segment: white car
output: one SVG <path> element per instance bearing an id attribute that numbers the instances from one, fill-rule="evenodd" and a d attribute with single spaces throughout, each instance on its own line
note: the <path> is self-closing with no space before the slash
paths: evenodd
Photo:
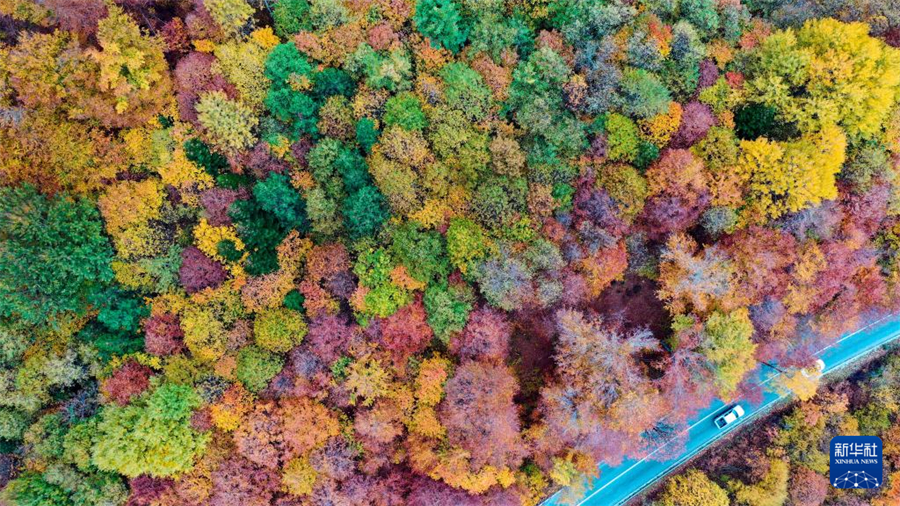
<path id="1" fill-rule="evenodd" d="M 720 430 L 737 421 L 740 417 L 744 416 L 745 413 L 743 409 L 740 405 L 735 405 L 724 412 L 714 419 L 714 423 Z"/>

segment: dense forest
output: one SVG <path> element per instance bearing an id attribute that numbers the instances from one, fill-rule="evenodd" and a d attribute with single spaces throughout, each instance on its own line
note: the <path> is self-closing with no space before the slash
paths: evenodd
<path id="1" fill-rule="evenodd" d="M 728 446 L 698 460 L 697 465 L 670 479 L 655 498 L 647 503 L 656 506 L 728 506 L 732 504 L 748 506 L 892 506 L 900 504 L 900 354 L 893 354 L 874 366 L 849 379 L 829 386 L 812 399 L 800 403 L 740 435 Z M 883 441 L 883 476 L 888 484 L 876 489 L 839 490 L 829 484 L 829 446 L 831 438 L 839 435 L 878 435 Z"/>
<path id="2" fill-rule="evenodd" d="M 713 399 L 759 399 L 754 372 L 769 363 L 787 372 L 777 387 L 810 399 L 817 386 L 802 373 L 821 348 L 868 319 L 900 308 L 900 49 L 900 6 L 884 0 L 0 0 L 0 488 L 0 501 L 15 506 L 531 506 L 558 487 L 576 487 L 597 472 L 597 463 L 615 464 L 676 440 L 686 421 Z M 800 455 L 787 471 L 773 464 L 759 474 L 822 472 L 814 452 Z M 826 410 L 825 421 L 845 417 L 836 403 L 811 403 L 798 410 Z M 875 412 L 858 425 L 880 429 L 884 416 Z M 785 445 L 809 444 L 818 434 L 802 432 Z"/>

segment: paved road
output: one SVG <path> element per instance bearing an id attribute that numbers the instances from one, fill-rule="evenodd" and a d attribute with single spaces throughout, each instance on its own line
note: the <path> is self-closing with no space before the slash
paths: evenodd
<path id="1" fill-rule="evenodd" d="M 752 406 L 746 402 L 741 403 L 746 413 L 738 422 L 724 430 L 716 429 L 712 420 L 726 405 L 718 399 L 690 422 L 685 450 L 680 456 L 665 461 L 653 460 L 653 454 L 659 452 L 663 446 L 641 460 L 627 460 L 615 467 L 600 465 L 600 477 L 594 480 L 590 488 L 581 499 L 574 503 L 578 506 L 616 506 L 621 505 L 661 479 L 674 469 L 706 448 L 727 433 L 765 413 L 777 402 L 786 396 L 772 391 L 767 391 L 761 404 Z M 829 373 L 900 337 L 900 314 L 877 320 L 852 333 L 846 335 L 832 345 L 820 350 L 819 355 L 826 365 L 824 372 Z M 780 374 L 769 367 L 762 367 L 758 382 L 765 387 Z M 561 491 L 544 501 L 541 506 L 561 505 Z"/>

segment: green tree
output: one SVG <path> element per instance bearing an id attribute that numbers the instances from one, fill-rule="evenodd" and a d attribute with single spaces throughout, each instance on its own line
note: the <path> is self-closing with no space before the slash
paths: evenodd
<path id="1" fill-rule="evenodd" d="M 446 65 L 439 73 L 444 81 L 444 97 L 448 106 L 463 113 L 468 120 L 477 122 L 483 120 L 490 110 L 491 91 L 485 85 L 482 76 L 465 64 L 460 62 L 456 62 Z"/>
<path id="2" fill-rule="evenodd" d="M 284 353 L 300 343 L 307 332 L 307 327 L 300 314 L 287 308 L 276 308 L 267 310 L 257 315 L 254 324 L 254 332 L 256 344 L 262 348 L 277 353 Z"/>
<path id="3" fill-rule="evenodd" d="M 338 205 L 334 199 L 328 197 L 322 187 L 315 187 L 305 193 L 306 203 L 306 210 L 310 223 L 311 230 L 316 238 L 320 240 L 333 238 L 340 234 L 343 223 L 338 212 Z"/>
<path id="4" fill-rule="evenodd" d="M 61 413 L 50 413 L 39 417 L 26 431 L 23 438 L 24 443 L 30 447 L 30 453 L 32 457 L 46 462 L 50 462 L 60 459 L 64 452 L 63 443 L 67 428 L 65 424 Z"/>
<path id="5" fill-rule="evenodd" d="M 409 89 L 412 83 L 412 65 L 408 51 L 402 48 L 394 49 L 385 54 L 376 51 L 369 45 L 363 42 L 356 50 L 345 65 L 359 79 L 364 80 L 365 84 L 370 87 L 395 92 Z"/>
<path id="6" fill-rule="evenodd" d="M 0 315 L 22 319 L 25 323 L 38 324 L 57 321 L 65 312 L 80 317 L 88 311 L 90 304 L 111 280 L 113 275 L 110 265 L 112 250 L 107 239 L 103 234 L 103 226 L 98 212 L 89 202 L 61 195 L 50 197 L 39 194 L 34 187 L 27 185 L 20 188 L 0 188 Z"/>
<path id="7" fill-rule="evenodd" d="M 360 285 L 369 289 L 365 295 L 363 305 L 358 311 L 363 317 L 376 316 L 386 318 L 411 301 L 409 292 L 391 282 L 391 272 L 396 263 L 386 248 L 368 249 L 360 253 L 354 266 L 353 271 L 359 279 Z"/>
<path id="8" fill-rule="evenodd" d="M 243 348 L 238 352 L 236 374 L 237 378 L 250 392 L 258 392 L 264 389 L 270 380 L 282 369 L 284 362 L 280 356 L 257 346 L 250 345 Z"/>
<path id="9" fill-rule="evenodd" d="M 720 22 L 717 10 L 717 2 L 714 0 L 681 0 L 679 7 L 681 15 L 707 36 L 711 37 L 715 34 L 719 27 Z"/>
<path id="10" fill-rule="evenodd" d="M 356 129 L 356 141 L 363 149 L 366 154 L 370 154 L 372 148 L 377 141 L 379 134 L 374 121 L 369 118 L 362 118 L 357 122 Z"/>
<path id="11" fill-rule="evenodd" d="M 642 69 L 632 69 L 625 71 L 621 83 L 621 94 L 624 101 L 624 109 L 627 114 L 641 118 L 646 118 L 665 113 L 668 109 L 671 98 L 668 90 L 655 75 Z"/>
<path id="12" fill-rule="evenodd" d="M 462 331 L 466 324 L 474 303 L 474 292 L 468 284 L 459 284 L 449 285 L 445 282 L 430 285 L 426 288 L 424 296 L 424 304 L 427 316 L 427 321 L 435 336 L 443 342 L 448 343 L 452 335 Z"/>
<path id="13" fill-rule="evenodd" d="M 314 69 L 293 43 L 282 43 L 271 50 L 265 64 L 265 75 L 271 82 L 264 104 L 276 119 L 287 124 L 293 137 L 297 138 L 304 134 L 317 132 L 318 110 L 321 104 L 316 102 L 309 93 L 313 86 Z"/>
<path id="14" fill-rule="evenodd" d="M 467 39 L 468 33 L 468 23 L 464 20 L 459 4 L 453 0 L 419 0 L 416 5 L 415 12 L 413 19 L 417 30 L 430 39 L 433 46 L 439 48 L 443 47 L 455 53 L 459 51 Z"/>
<path id="15" fill-rule="evenodd" d="M 346 6 L 340 0 L 312 0 L 309 15 L 314 28 L 318 30 L 326 30 L 346 23 L 348 18 L 349 13 Z"/>
<path id="16" fill-rule="evenodd" d="M 30 333 L 19 328 L 14 323 L 10 322 L 7 324 L 0 324 L 0 367 L 15 367 L 21 360 L 30 343 Z"/>
<path id="17" fill-rule="evenodd" d="M 0 439 L 9 440 L 19 440 L 22 436 L 27 428 L 29 423 L 29 417 L 24 413 L 15 410 L 4 408 L 0 408 Z"/>
<path id="18" fill-rule="evenodd" d="M 7 500 L 12 504 L 18 506 L 75 506 L 68 493 L 61 487 L 45 480 L 41 474 L 29 471 L 9 482 L 0 494 L 0 498 Z"/>
<path id="19" fill-rule="evenodd" d="M 391 234 L 392 243 L 390 248 L 393 257 L 397 259 L 416 280 L 425 283 L 442 280 L 449 274 L 450 268 L 443 237 L 435 231 L 424 231 L 417 222 L 409 222 L 395 228 Z"/>
<path id="20" fill-rule="evenodd" d="M 513 112 L 517 123 L 530 134 L 543 140 L 562 156 L 573 156 L 583 149 L 586 143 L 583 125 L 567 109 L 563 90 L 570 77 L 571 70 L 564 60 L 549 47 L 545 46 L 531 54 L 526 62 L 517 66 L 513 74 L 513 80 L 509 88 L 509 98 L 505 106 L 506 110 Z"/>
<path id="21" fill-rule="evenodd" d="M 149 308 L 139 296 L 117 289 L 111 289 L 101 294 L 95 304 L 100 308 L 96 319 L 108 329 L 115 332 L 135 333 L 139 331 L 141 320 L 149 316 Z"/>
<path id="22" fill-rule="evenodd" d="M 234 221 L 239 235 L 249 253 L 248 262 L 246 267 L 249 274 L 256 275 L 268 273 L 278 269 L 278 263 L 277 254 L 275 249 L 289 231 L 280 219 L 274 215 L 261 208 L 259 203 L 254 200 L 238 200 L 229 207 L 229 214 Z M 307 227 L 305 222 L 301 221 L 300 226 L 300 231 L 306 231 Z M 288 209 L 284 209 L 291 216 Z"/>
<path id="23" fill-rule="evenodd" d="M 291 186 L 289 178 L 285 174 L 271 173 L 266 179 L 259 182 L 253 187 L 253 194 L 261 209 L 270 213 L 278 219 L 285 228 L 303 228 L 307 225 L 306 206 L 300 194 Z"/>
<path id="24" fill-rule="evenodd" d="M 533 40 L 533 34 L 521 32 L 528 30 L 523 24 L 521 17 L 507 17 L 501 8 L 494 8 L 488 4 L 479 4 L 480 11 L 474 15 L 475 21 L 469 36 L 469 49 L 473 55 L 484 51 L 495 61 L 501 61 L 503 51 L 515 45 L 524 36 L 529 41 Z"/>
<path id="25" fill-rule="evenodd" d="M 448 253 L 450 258 L 451 264 L 465 274 L 472 263 L 485 257 L 488 252 L 488 239 L 484 231 L 477 223 L 465 218 L 454 218 L 451 222 L 446 235 Z"/>
<path id="26" fill-rule="evenodd" d="M 115 472 L 131 477 L 147 474 L 154 477 L 171 476 L 193 468 L 195 457 L 204 452 L 210 436 L 196 431 L 192 428 L 190 421 L 193 410 L 201 405 L 201 398 L 191 387 L 173 384 L 163 384 L 126 406 L 108 405 L 100 413 L 91 454 L 93 464 L 102 470 Z"/>
<path id="27" fill-rule="evenodd" d="M 527 189 L 527 182 L 522 178 L 495 177 L 488 178 L 480 184 L 474 193 L 473 198 L 472 211 L 474 216 L 488 229 L 497 230 L 504 226 L 510 226 L 514 217 L 524 214 L 526 210 Z"/>
<path id="28" fill-rule="evenodd" d="M 272 12 L 276 34 L 283 38 L 287 38 L 303 30 L 308 30 L 312 28 L 308 14 L 310 9 L 310 5 L 308 0 L 279 0 L 275 5 Z"/>
<path id="29" fill-rule="evenodd" d="M 638 127 L 631 119 L 619 114 L 611 114 L 606 121 L 607 141 L 608 145 L 607 150 L 607 156 L 612 161 L 625 161 L 629 162 L 634 161 L 638 153 L 640 141 Z"/>
<path id="30" fill-rule="evenodd" d="M 663 65 L 663 69 L 660 74 L 663 78 L 666 85 L 676 99 L 683 102 L 688 101 L 695 91 L 699 81 L 699 64 L 706 54 L 706 50 L 695 27 L 689 22 L 683 19 L 673 25 L 672 31 L 671 50 Z"/>
<path id="31" fill-rule="evenodd" d="M 386 127 L 397 125 L 407 130 L 423 130 L 427 125 L 427 120 L 422 110 L 420 101 L 415 95 L 410 92 L 403 92 L 390 98 L 385 104 L 385 109 L 383 120 Z"/>
<path id="32" fill-rule="evenodd" d="M 381 226 L 390 216 L 386 201 L 377 187 L 370 185 L 364 187 L 347 197 L 343 202 L 342 211 L 344 218 L 344 224 L 351 238 L 356 239 L 373 235 L 380 230 Z"/>

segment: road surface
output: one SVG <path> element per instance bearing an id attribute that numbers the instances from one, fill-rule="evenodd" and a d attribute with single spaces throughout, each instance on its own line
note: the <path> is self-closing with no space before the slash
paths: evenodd
<path id="1" fill-rule="evenodd" d="M 717 429 L 713 423 L 714 417 L 724 410 L 725 404 L 718 399 L 689 422 L 684 452 L 679 456 L 663 461 L 653 460 L 652 456 L 665 447 L 659 448 L 646 457 L 639 460 L 626 460 L 616 467 L 600 465 L 600 478 L 595 479 L 584 496 L 575 502 L 575 506 L 617 506 L 623 504 L 652 485 L 682 464 L 728 433 L 765 413 L 786 396 L 773 391 L 769 388 L 765 393 L 761 405 L 751 405 L 746 402 L 740 402 L 746 413 L 739 421 L 723 430 Z M 818 355 L 825 363 L 824 373 L 828 374 L 882 346 L 900 337 L 900 314 L 879 319 L 843 337 L 833 344 L 821 350 Z M 758 381 L 765 389 L 780 373 L 768 367 L 762 366 Z M 558 492 L 543 502 L 541 506 L 552 506 L 564 504 L 561 500 L 562 492 Z"/>

